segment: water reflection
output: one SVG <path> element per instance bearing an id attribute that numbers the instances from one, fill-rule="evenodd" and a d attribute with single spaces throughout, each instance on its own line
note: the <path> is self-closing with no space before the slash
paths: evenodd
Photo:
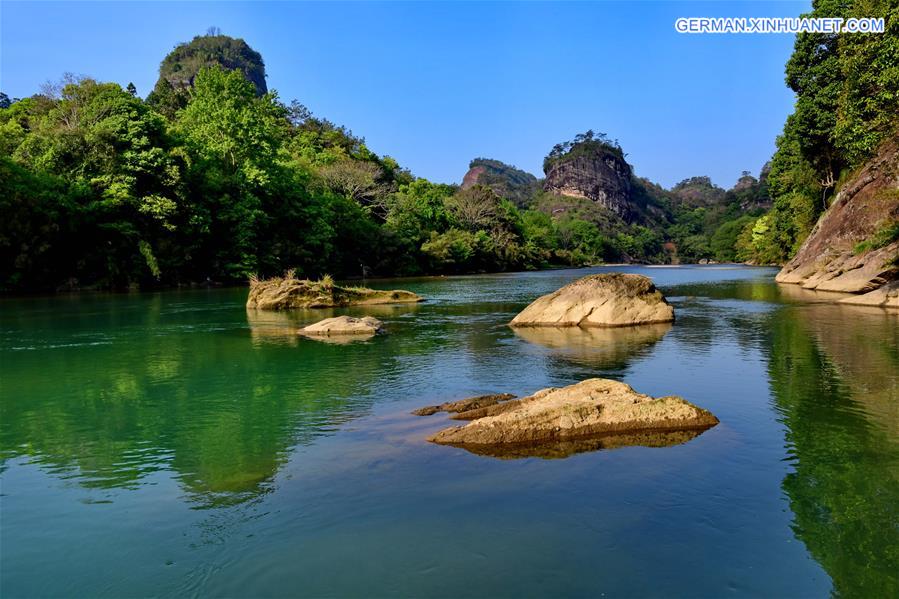
<path id="1" fill-rule="evenodd" d="M 270 335 L 271 331 L 297 330 L 290 316 L 271 312 L 247 332 L 243 310 L 230 303 L 213 310 L 203 301 L 193 304 L 142 296 L 132 299 L 118 297 L 94 311 L 81 304 L 73 316 L 32 311 L 23 322 L 4 322 L 17 338 L 3 340 L 3 400 L 0 406 L 0 461 L 23 457 L 52 473 L 91 489 L 136 488 L 154 472 L 170 471 L 196 508 L 239 503 L 269 490 L 275 475 L 296 446 L 305 444 L 370 411 L 368 391 L 380 372 L 391 367 L 391 358 L 358 346 L 339 348 L 308 342 L 293 343 L 293 335 Z M 279 339 L 278 343 L 257 345 L 261 339 Z"/>
<path id="2" fill-rule="evenodd" d="M 837 594 L 878 597 L 899 596 L 899 371 L 899 314 L 858 310 L 848 306 L 811 304 L 783 309 L 769 320 L 770 348 L 770 377 L 776 406 L 787 429 L 787 447 L 794 469 L 781 484 L 794 514 L 793 529 L 814 558 L 829 572 Z"/>
<path id="3" fill-rule="evenodd" d="M 523 340 L 551 349 L 555 355 L 586 365 L 602 368 L 624 368 L 630 359 L 647 351 L 659 341 L 671 328 L 671 323 L 663 323 L 629 327 L 602 328 L 598 327 L 583 328 L 579 327 L 516 327 L 512 330 Z"/>
<path id="4" fill-rule="evenodd" d="M 547 443 L 514 445 L 515 444 L 497 445 L 450 445 L 464 449 L 474 454 L 503 459 L 537 458 L 550 459 L 561 459 L 579 453 L 607 450 L 630 446 L 665 447 L 683 444 L 699 436 L 705 429 L 678 431 L 653 431 L 625 434 L 615 434 L 604 436 L 556 441 Z"/>

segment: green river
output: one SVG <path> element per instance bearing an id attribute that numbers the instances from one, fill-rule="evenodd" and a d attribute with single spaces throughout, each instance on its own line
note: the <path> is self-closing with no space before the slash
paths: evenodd
<path id="1" fill-rule="evenodd" d="M 719 266 L 671 268 L 625 267 L 368 282 L 374 288 L 406 288 L 427 297 L 425 304 L 287 313 L 247 313 L 246 288 L 87 295 L 0 299 L 0 593 L 3 597 L 286 596 L 328 597 L 719 596 L 899 597 L 899 313 L 836 305 L 820 295 L 774 284 L 774 269 Z M 416 407 L 484 393 L 509 392 L 520 395 L 597 376 L 619 379 L 650 395 L 677 394 L 715 413 L 722 423 L 682 445 L 598 450 L 559 459 L 500 459 L 427 443 L 425 437 L 449 423 L 445 416 L 410 416 Z M 588 273 L 607 269 L 650 275 L 676 308 L 677 321 L 671 326 L 589 332 L 514 331 L 504 324 L 532 300 Z M 346 345 L 303 339 L 294 332 L 303 324 L 338 313 L 371 314 L 384 321 L 388 334 Z"/>

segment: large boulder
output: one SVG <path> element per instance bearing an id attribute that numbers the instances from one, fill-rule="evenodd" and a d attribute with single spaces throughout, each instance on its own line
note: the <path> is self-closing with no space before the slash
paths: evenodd
<path id="1" fill-rule="evenodd" d="M 296 279 L 292 275 L 264 280 L 254 278 L 250 280 L 250 287 L 246 307 L 264 310 L 272 310 L 340 307 L 362 305 L 420 302 L 424 299 L 413 292 L 401 290 L 376 290 L 359 287 L 342 287 L 329 282 Z"/>
<path id="2" fill-rule="evenodd" d="M 491 446 L 516 446 L 578 440 L 615 435 L 630 435 L 635 440 L 648 433 L 663 433 L 679 431 L 702 431 L 718 424 L 718 419 L 712 414 L 674 395 L 657 398 L 635 392 L 629 385 L 613 380 L 593 378 L 566 387 L 543 389 L 528 397 L 504 402 L 478 409 L 476 416 L 467 425 L 443 429 L 428 439 L 439 444 L 461 445 L 474 451 Z M 457 416 L 464 419 L 471 417 L 464 412 Z"/>
<path id="3" fill-rule="evenodd" d="M 305 327 L 300 330 L 301 334 L 316 336 L 351 335 L 366 335 L 370 336 L 382 331 L 382 322 L 372 317 L 367 316 L 360 318 L 356 318 L 345 315 L 326 319 Z"/>
<path id="4" fill-rule="evenodd" d="M 674 320 L 674 309 L 648 277 L 634 274 L 614 273 L 604 273 L 584 277 L 534 301 L 509 323 L 513 327 L 536 326 L 557 326 L 611 327 L 670 322 Z"/>
<path id="5" fill-rule="evenodd" d="M 673 395 L 655 398 L 635 392 L 630 386 L 618 381 L 595 378 L 565 387 L 543 389 L 528 397 L 503 402 L 477 410 L 474 418 L 464 412 L 457 416 L 461 419 L 472 419 L 467 425 L 444 429 L 427 440 L 437 443 L 455 445 L 487 445 L 540 443 L 617 434 L 694 430 L 703 430 L 718 424 L 718 419 L 710 412 L 697 407 L 682 398 Z"/>

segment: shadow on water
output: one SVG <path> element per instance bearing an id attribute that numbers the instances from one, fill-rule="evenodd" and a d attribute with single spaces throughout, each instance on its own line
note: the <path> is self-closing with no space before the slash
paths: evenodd
<path id="1" fill-rule="evenodd" d="M 787 450 L 793 469 L 781 483 L 794 515 L 793 531 L 832 578 L 836 594 L 852 596 L 899 597 L 899 371 L 899 315 L 881 310 L 857 310 L 852 307 L 812 303 L 785 308 L 772 315 L 767 325 L 770 337 L 769 373 L 775 406 L 785 427 Z"/>

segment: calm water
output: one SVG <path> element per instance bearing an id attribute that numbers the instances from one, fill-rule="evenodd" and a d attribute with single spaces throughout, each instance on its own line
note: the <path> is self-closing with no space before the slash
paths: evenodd
<path id="1" fill-rule="evenodd" d="M 899 597 L 899 314 L 828 304 L 812 293 L 773 284 L 773 269 L 688 267 L 617 269 L 651 275 L 676 307 L 678 320 L 673 326 L 601 336 L 518 334 L 503 325 L 529 301 L 591 271 L 581 270 L 404 281 L 400 285 L 428 297 L 423 305 L 367 309 L 385 322 L 390 334 L 345 345 L 300 339 L 290 332 L 301 324 L 335 313 L 247 314 L 244 289 L 0 300 L 0 485 L 0 592 L 4 596 L 536 596 L 827 596 Z M 578 454 L 565 459 L 496 459 L 422 441 L 448 420 L 407 415 L 417 406 L 489 392 L 526 393 L 595 376 L 622 379 L 643 393 L 680 395 L 716 413 L 722 423 L 686 444 L 662 448 L 632 447 Z"/>

